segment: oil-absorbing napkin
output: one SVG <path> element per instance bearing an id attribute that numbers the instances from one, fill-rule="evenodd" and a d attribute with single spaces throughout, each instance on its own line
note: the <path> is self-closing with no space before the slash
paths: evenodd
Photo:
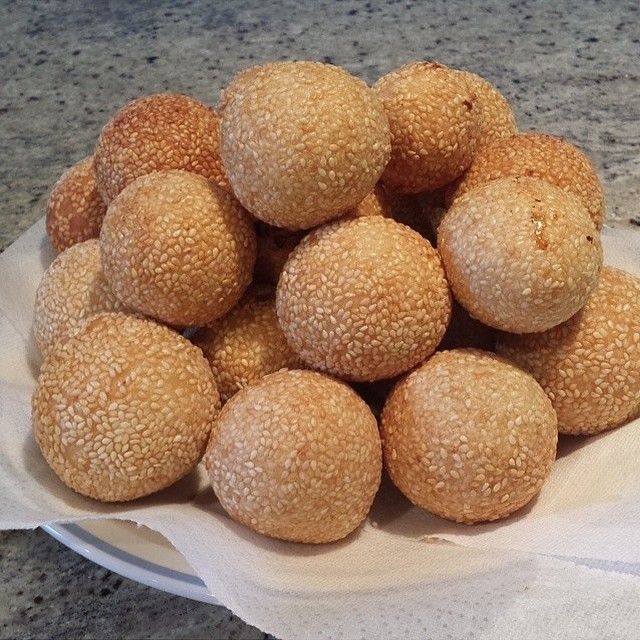
<path id="1" fill-rule="evenodd" d="M 321 546 L 307 546 L 266 539 L 232 522 L 218 505 L 201 469 L 182 495 L 182 483 L 168 491 L 126 505 L 106 505 L 86 499 L 63 486 L 44 461 L 31 435 L 30 402 L 40 360 L 31 334 L 33 300 L 40 276 L 53 257 L 40 221 L 0 256 L 0 423 L 3 432 L 0 450 L 0 528 L 31 528 L 44 523 L 97 518 L 117 518 L 136 521 L 162 533 L 182 553 L 216 598 L 245 620 L 281 638 L 388 638 L 431 637 L 504 638 L 509 637 L 624 638 L 637 636 L 640 595 L 640 420 L 597 437 L 561 439 L 557 462 L 539 497 L 521 512 L 506 521 L 469 527 L 441 520 L 415 508 L 386 482 L 365 525 L 342 542 Z M 640 233 L 627 229 L 604 229 L 605 261 L 640 275 Z"/>

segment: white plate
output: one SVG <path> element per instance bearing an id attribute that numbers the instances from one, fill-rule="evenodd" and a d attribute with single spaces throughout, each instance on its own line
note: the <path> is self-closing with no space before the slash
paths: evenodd
<path id="1" fill-rule="evenodd" d="M 115 520 L 96 520 L 75 524 L 61 524 L 43 525 L 43 529 L 58 541 L 84 557 L 122 576 L 169 593 L 212 604 L 220 604 L 207 590 L 204 584 L 179 552 L 161 535 L 144 526 L 138 526 L 131 522 Z"/>

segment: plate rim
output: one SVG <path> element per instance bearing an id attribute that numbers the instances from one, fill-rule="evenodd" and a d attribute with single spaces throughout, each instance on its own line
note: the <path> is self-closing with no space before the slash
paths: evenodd
<path id="1" fill-rule="evenodd" d="M 50 523 L 39 527 L 59 542 L 73 551 L 96 564 L 133 581 L 175 595 L 210 604 L 220 605 L 220 602 L 209 593 L 204 583 L 199 577 L 158 564 L 135 555 L 118 547 L 86 530 L 79 523 Z"/>

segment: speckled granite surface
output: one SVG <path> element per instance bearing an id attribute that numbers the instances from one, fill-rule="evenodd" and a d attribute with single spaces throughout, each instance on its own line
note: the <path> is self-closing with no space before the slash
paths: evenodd
<path id="1" fill-rule="evenodd" d="M 534 128 L 565 135 L 590 152 L 605 179 L 610 219 L 640 218 L 640 86 L 637 63 L 640 53 L 638 2 L 465 2 L 461 0 L 415 3 L 405 1 L 369 2 L 152 2 L 35 2 L 0 3 L 0 249 L 5 247 L 42 214 L 47 191 L 66 166 L 89 154 L 103 123 L 118 106 L 140 94 L 170 89 L 185 92 L 212 103 L 233 72 L 245 66 L 272 59 L 311 58 L 339 63 L 370 81 L 403 62 L 431 57 L 476 71 L 494 81 L 513 102 L 521 129 Z M 225 610 L 176 598 L 122 579 L 78 557 L 41 532 L 0 533 L 0 637 L 245 638 L 262 637 L 259 632 L 244 625 Z"/>

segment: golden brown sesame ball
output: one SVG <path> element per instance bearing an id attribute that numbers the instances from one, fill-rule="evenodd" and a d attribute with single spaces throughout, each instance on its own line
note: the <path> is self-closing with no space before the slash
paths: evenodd
<path id="1" fill-rule="evenodd" d="M 219 121 L 216 112 L 210 107 L 190 97 L 180 94 L 165 93 L 141 97 L 123 106 L 103 128 L 95 152 L 95 161 L 98 189 L 107 204 L 138 177 L 157 171 L 172 169 L 182 169 L 201 175 L 229 191 L 229 187 L 219 154 Z"/>
<path id="2" fill-rule="evenodd" d="M 280 62 L 257 67 L 241 74 L 231 84 L 221 100 L 221 155 L 233 191 L 245 207 L 258 218 L 269 224 L 292 229 L 309 228 L 338 217 L 355 207 L 374 187 L 389 157 L 390 147 L 388 122 L 378 98 L 366 84 L 338 67 L 314 62 Z"/>
<path id="3" fill-rule="evenodd" d="M 457 74 L 467 82 L 473 94 L 473 106 L 477 123 L 477 144 L 476 151 L 497 139 L 510 136 L 516 133 L 516 124 L 513 112 L 506 98 L 490 83 L 479 75 L 463 70 L 456 70 Z"/>
<path id="4" fill-rule="evenodd" d="M 229 313 L 209 327 L 200 328 L 193 337 L 193 342 L 201 348 L 211 367 L 223 403 L 244 387 L 266 375 L 284 368 L 300 368 L 303 364 L 288 344 L 278 324 L 275 308 L 274 291 L 262 288 L 255 291 Z"/>
<path id="5" fill-rule="evenodd" d="M 63 482 L 78 493 L 106 502 L 126 501 L 145 496 L 171 485 L 191 471 L 202 456 L 220 402 L 211 371 L 200 350 L 172 330 L 145 319 L 107 312 L 90 318 L 71 339 L 55 348 L 44 361 L 32 402 L 33 429 L 39 446 L 48 463 Z"/>
<path id="6" fill-rule="evenodd" d="M 544 181 L 533 178 L 503 178 L 474 189 L 454 202 L 439 225 L 438 243 L 449 282 L 457 300 L 473 317 L 492 327 L 515 333 L 527 333 L 545 330 L 567 320 L 583 306 L 597 282 L 602 262 L 602 251 L 598 232 L 585 209 L 575 197 Z"/>
<path id="7" fill-rule="evenodd" d="M 604 197 L 601 185 L 595 169 L 588 157 L 579 149 L 564 139 L 541 133 L 522 133 L 495 141 L 489 145 L 478 150 L 472 164 L 450 196 L 452 200 L 459 197 L 474 188 L 495 179 L 510 176 L 518 177 L 523 176 L 541 178 L 578 197 L 586 208 L 593 221 L 598 229 L 602 226 L 604 213 Z"/>
<path id="8" fill-rule="evenodd" d="M 473 94 L 465 79 L 455 71 L 437 63 L 421 62 L 402 66 L 379 79 L 373 87 L 381 99 L 389 121 L 392 145 L 391 158 L 382 176 L 382 182 L 388 189 L 408 193 L 416 193 L 435 190 L 460 176 L 471 164 L 476 145 L 477 125 L 474 112 Z"/>
<path id="9" fill-rule="evenodd" d="M 197 174 L 174 170 L 159 172 L 143 176 L 127 187 L 110 205 L 102 227 L 100 246 L 104 272 L 117 297 L 128 306 L 144 314 L 174 325 L 203 325 L 222 316 L 237 303 L 251 281 L 256 251 L 256 239 L 252 220 L 233 196 Z"/>
<path id="10" fill-rule="evenodd" d="M 367 406 L 348 386 L 319 373 L 304 371 L 281 371 L 264 377 L 236 394 L 223 408 L 214 426 L 204 460 L 215 492 L 221 504 L 233 519 L 264 535 L 285 540 L 310 543 L 330 542 L 346 537 L 364 520 L 379 486 L 381 474 L 381 446 L 376 420 Z"/>
<path id="11" fill-rule="evenodd" d="M 451 299 L 440 258 L 428 241 L 406 226 L 380 216 L 341 220 L 316 230 L 306 236 L 287 261 L 278 284 L 276 299 L 278 319 L 288 341 L 307 364 L 313 367 L 353 381 L 370 381 L 391 377 L 408 370 L 422 361 L 434 351 L 444 334 L 450 317 Z"/>
<path id="12" fill-rule="evenodd" d="M 503 334 L 498 337 L 497 347 L 499 352 L 533 375 L 549 396 L 557 413 L 560 432 L 570 434 L 592 434 L 616 427 L 640 415 L 640 278 L 605 265 L 597 286 L 584 307 L 574 316 L 564 323 L 545 332 L 523 336 Z"/>
<path id="13" fill-rule="evenodd" d="M 98 237 L 103 219 L 106 212 L 106 206 L 97 190 L 93 157 L 88 157 L 74 165 L 64 173 L 54 185 L 48 200 L 46 211 L 46 228 L 47 234 L 55 250 L 60 252 L 77 243 Z"/>
<path id="14" fill-rule="evenodd" d="M 114 295 L 102 271 L 98 240 L 93 239 L 73 245 L 55 258 L 44 274 L 36 292 L 33 326 L 35 342 L 44 357 L 58 341 L 65 341 L 74 334 L 86 319 L 97 313 L 123 310 L 123 306 Z"/>
<path id="15" fill-rule="evenodd" d="M 414 504 L 441 517 L 468 524 L 504 518 L 526 504 L 539 492 L 549 473 L 555 457 L 557 440 L 557 420 L 550 401 L 532 377 L 492 354 L 483 351 L 462 349 L 438 353 L 394 388 L 383 410 L 381 424 L 385 465 L 393 482 Z"/>
<path id="16" fill-rule="evenodd" d="M 304 236 L 305 232 L 285 229 L 268 225 L 258 220 L 255 225 L 257 238 L 257 253 L 254 271 L 254 280 L 258 282 L 276 285 L 288 257 L 293 250 Z"/>

